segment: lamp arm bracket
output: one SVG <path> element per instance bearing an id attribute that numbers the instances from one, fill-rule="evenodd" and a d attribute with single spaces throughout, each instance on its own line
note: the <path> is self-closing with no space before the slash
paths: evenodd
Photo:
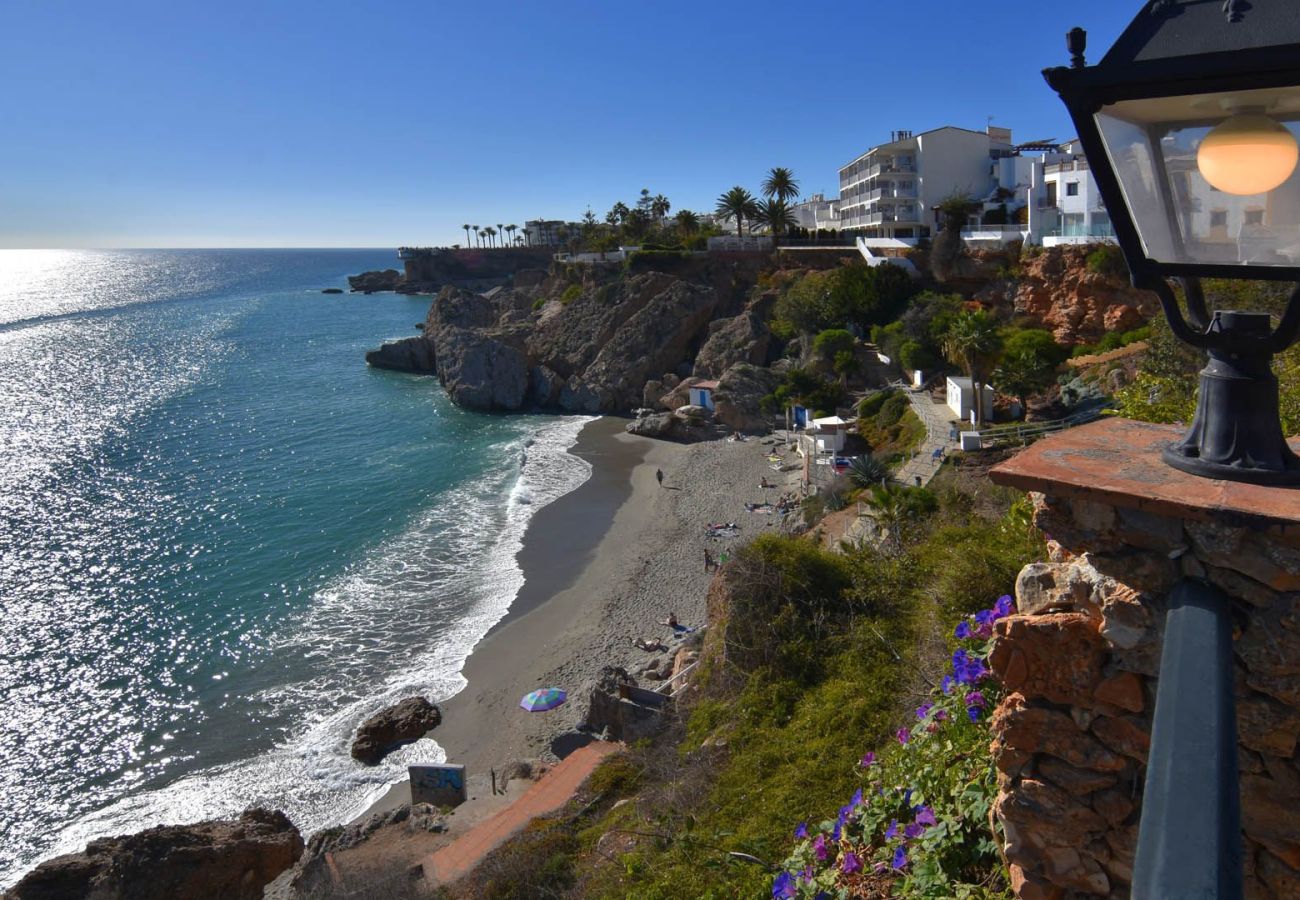
<path id="1" fill-rule="evenodd" d="M 1288 302 L 1286 310 L 1270 338 L 1271 350 L 1275 353 L 1280 353 L 1295 343 L 1300 334 L 1300 283 L 1293 290 Z"/>
<path id="2" fill-rule="evenodd" d="M 1179 279 L 1183 287 L 1188 309 L 1188 316 L 1191 326 L 1203 332 L 1210 328 L 1211 317 L 1206 306 L 1204 292 L 1199 278 L 1193 277 L 1184 277 Z"/>
<path id="3" fill-rule="evenodd" d="M 1135 278 L 1135 287 L 1151 290 L 1157 295 L 1165 315 L 1175 336 L 1186 343 L 1201 349 L 1208 349 L 1217 344 L 1217 340 L 1203 328 L 1199 330 L 1189 325 L 1168 282 L 1160 275 L 1141 279 L 1140 284 Z M 1193 316 L 1205 310 L 1202 296 L 1200 310 L 1193 310 Z"/>

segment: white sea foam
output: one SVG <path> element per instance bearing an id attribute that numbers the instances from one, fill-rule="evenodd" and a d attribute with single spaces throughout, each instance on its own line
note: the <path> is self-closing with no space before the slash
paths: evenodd
<path id="1" fill-rule="evenodd" d="M 529 441 L 521 448 L 517 438 L 493 448 L 507 464 L 488 480 L 459 487 L 397 538 L 375 548 L 362 563 L 317 593 L 307 611 L 287 627 L 273 649 L 308 661 L 305 679 L 264 691 L 258 698 L 277 714 L 293 713 L 300 722 L 289 737 L 264 754 L 187 775 L 160 789 L 144 791 L 122 799 L 66 828 L 42 856 L 75 851 L 95 837 L 137 830 L 152 824 L 234 816 L 252 804 L 283 809 L 305 833 L 347 820 L 364 809 L 414 761 L 437 762 L 446 758 L 434 740 L 426 739 L 392 753 L 380 766 L 363 767 L 349 757 L 350 739 L 357 723 L 379 708 L 416 693 L 443 700 L 465 687 L 460 671 L 473 646 L 504 616 L 525 580 L 516 560 L 529 519 L 546 505 L 582 485 L 591 475 L 591 465 L 568 452 L 589 417 L 525 420 Z"/>

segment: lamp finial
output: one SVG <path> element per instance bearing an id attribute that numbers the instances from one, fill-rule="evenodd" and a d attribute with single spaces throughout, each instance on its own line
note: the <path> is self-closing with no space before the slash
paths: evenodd
<path id="1" fill-rule="evenodd" d="M 1074 27 L 1067 34 L 1067 48 L 1071 55 L 1071 67 L 1076 68 L 1083 68 L 1086 64 L 1084 56 L 1087 40 L 1087 33 L 1083 28 Z"/>

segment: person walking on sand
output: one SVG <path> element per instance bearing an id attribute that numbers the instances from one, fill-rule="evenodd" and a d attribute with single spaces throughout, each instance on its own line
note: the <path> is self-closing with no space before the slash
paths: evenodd
<path id="1" fill-rule="evenodd" d="M 714 567 L 714 562 L 707 546 L 704 550 L 704 569 L 706 573 Z"/>
<path id="2" fill-rule="evenodd" d="M 656 469 L 656 477 L 659 485 L 662 489 L 664 478 L 664 474 L 662 469 Z"/>

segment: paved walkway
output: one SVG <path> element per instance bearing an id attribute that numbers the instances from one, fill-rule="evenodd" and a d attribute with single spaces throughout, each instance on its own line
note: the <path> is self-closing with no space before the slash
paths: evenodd
<path id="1" fill-rule="evenodd" d="M 941 457 L 936 457 L 936 451 L 956 446 L 949 436 L 953 420 L 952 412 L 946 405 L 934 403 L 927 389 L 917 390 L 900 382 L 892 386 L 902 390 L 907 397 L 913 410 L 926 428 L 926 437 L 916 454 L 902 466 L 895 476 L 900 483 L 909 486 L 915 485 L 918 475 L 922 486 L 927 485 L 937 472 L 941 462 Z"/>
<path id="2" fill-rule="evenodd" d="M 555 811 L 566 803 L 604 757 L 623 748 L 621 744 L 595 741 L 576 750 L 549 771 L 513 804 L 474 826 L 458 839 L 427 857 L 423 864 L 426 879 L 438 884 L 449 884 L 466 875 L 490 852 L 526 826 L 535 818 Z"/>

